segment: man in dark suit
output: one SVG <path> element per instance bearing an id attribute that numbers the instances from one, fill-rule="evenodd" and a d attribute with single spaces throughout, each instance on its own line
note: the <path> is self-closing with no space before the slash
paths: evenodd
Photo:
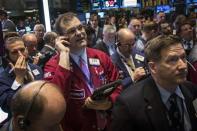
<path id="1" fill-rule="evenodd" d="M 113 63 L 122 71 L 123 79 L 124 77 L 123 84 L 126 87 L 131 84 L 139 80 L 144 76 L 146 75 L 144 68 L 145 67 L 141 64 L 138 64 L 138 60 L 134 57 L 132 55 L 132 49 L 135 42 L 135 37 L 134 33 L 130 31 L 130 30 L 126 28 L 123 28 L 119 30 L 117 34 L 117 47 L 116 52 L 111 56 Z"/>
<path id="2" fill-rule="evenodd" d="M 7 56 L 6 58 L 9 64 L 5 69 L 0 75 L 0 107 L 1 107 L 3 111 L 10 113 L 10 103 L 11 99 L 18 89 L 20 89 L 22 85 L 26 84 L 31 81 L 42 79 L 43 75 L 41 68 L 35 65 L 31 64 L 27 62 L 28 54 L 27 50 L 24 43 L 20 37 L 10 37 L 12 38 L 8 38 L 5 43 L 5 47 Z"/>
<path id="3" fill-rule="evenodd" d="M 16 26 L 13 21 L 12 22 L 9 18 L 8 20 L 8 15 L 6 11 L 1 9 L 0 10 L 0 19 L 2 26 L 2 31 L 9 32 L 15 32 L 16 30 Z"/>
<path id="4" fill-rule="evenodd" d="M 180 131 L 197 131 L 197 119 L 195 110 L 197 105 L 197 87 L 186 81 L 187 67 L 186 54 L 181 44 L 181 41 L 174 36 L 158 36 L 149 42 L 145 48 L 145 54 L 148 60 L 148 64 L 151 72 L 151 76 L 144 80 L 138 83 L 131 88 L 127 88 L 121 95 L 114 106 L 113 111 L 112 130 L 115 131 Z"/>
<path id="5" fill-rule="evenodd" d="M 102 41 L 103 37 L 103 28 L 99 27 L 99 21 L 100 23 L 99 18 L 100 17 L 96 14 L 91 14 L 90 19 L 90 24 L 92 28 L 93 28 L 95 32 L 94 37 L 94 41 L 93 39 L 94 42 L 93 43 L 94 45 L 90 45 L 93 47 L 96 43 L 100 41 Z"/>
<path id="6" fill-rule="evenodd" d="M 116 45 L 115 44 L 115 40 L 116 32 L 115 28 L 111 25 L 105 25 L 103 31 L 103 40 L 97 43 L 94 47 L 95 48 L 104 52 L 110 56 L 115 52 Z"/>

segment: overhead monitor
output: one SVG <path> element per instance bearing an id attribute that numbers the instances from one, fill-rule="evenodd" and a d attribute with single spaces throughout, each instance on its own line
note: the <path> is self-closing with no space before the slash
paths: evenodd
<path id="1" fill-rule="evenodd" d="M 99 18 L 104 18 L 104 12 L 98 12 L 98 15 L 101 17 Z"/>
<path id="2" fill-rule="evenodd" d="M 103 8 L 118 8 L 118 4 L 117 0 L 102 0 Z"/>
<path id="3" fill-rule="evenodd" d="M 158 13 L 159 12 L 170 13 L 171 9 L 172 8 L 168 5 L 160 5 L 156 7 L 156 12 Z"/>
<path id="4" fill-rule="evenodd" d="M 90 18 L 90 13 L 88 12 L 86 13 L 85 14 L 86 19 Z"/>
<path id="5" fill-rule="evenodd" d="M 137 5 L 137 0 L 123 0 L 122 5 L 122 7 L 136 7 Z"/>
<path id="6" fill-rule="evenodd" d="M 91 0 L 92 9 L 94 9 L 92 10 L 100 9 L 100 0 Z"/>

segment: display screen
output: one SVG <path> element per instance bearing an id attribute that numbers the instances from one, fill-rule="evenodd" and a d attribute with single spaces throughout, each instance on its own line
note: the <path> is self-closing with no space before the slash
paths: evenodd
<path id="1" fill-rule="evenodd" d="M 98 12 L 98 15 L 101 17 L 99 18 L 104 18 L 104 12 Z"/>
<path id="2" fill-rule="evenodd" d="M 137 0 L 123 0 L 122 5 L 122 7 L 137 6 Z"/>
<path id="3" fill-rule="evenodd" d="M 118 1 L 120 0 L 93 0 L 91 1 L 92 3 L 92 8 L 93 10 L 98 9 L 107 9 L 114 8 L 118 8 L 119 6 Z"/>
<path id="4" fill-rule="evenodd" d="M 157 6 L 156 11 L 159 12 L 170 13 L 171 9 L 172 8 L 168 5 L 159 5 L 161 6 Z"/>

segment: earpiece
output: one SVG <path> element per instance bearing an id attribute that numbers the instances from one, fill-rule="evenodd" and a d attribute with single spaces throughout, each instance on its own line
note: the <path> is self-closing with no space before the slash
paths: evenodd
<path id="1" fill-rule="evenodd" d="M 25 130 L 26 129 L 28 125 L 24 117 L 25 116 L 20 116 L 18 119 L 18 125 L 21 130 Z"/>
<path id="2" fill-rule="evenodd" d="M 17 122 L 19 128 L 24 131 L 28 128 L 29 125 L 30 127 L 31 122 L 30 124 L 30 120 L 28 120 L 28 116 L 35 100 L 40 91 L 44 85 L 48 83 L 47 81 L 40 85 L 41 86 L 37 89 L 39 90 L 34 91 L 32 98 L 30 102 L 27 107 L 26 111 L 25 111 L 24 115 L 19 115 L 17 119 L 18 119 Z"/>

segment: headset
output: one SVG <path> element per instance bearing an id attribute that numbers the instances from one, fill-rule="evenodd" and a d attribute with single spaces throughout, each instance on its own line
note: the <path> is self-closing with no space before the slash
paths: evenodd
<path id="1" fill-rule="evenodd" d="M 38 90 L 34 91 L 31 101 L 30 100 L 28 107 L 27 105 L 27 110 L 25 111 L 24 116 L 19 117 L 17 123 L 20 129 L 24 131 L 25 131 L 30 124 L 31 124 L 29 120 L 27 119 L 28 117 L 29 112 L 30 114 L 31 109 L 33 106 L 33 104 L 40 91 L 45 84 L 50 83 L 46 81 L 47 82 L 42 83 L 39 88 Z"/>

